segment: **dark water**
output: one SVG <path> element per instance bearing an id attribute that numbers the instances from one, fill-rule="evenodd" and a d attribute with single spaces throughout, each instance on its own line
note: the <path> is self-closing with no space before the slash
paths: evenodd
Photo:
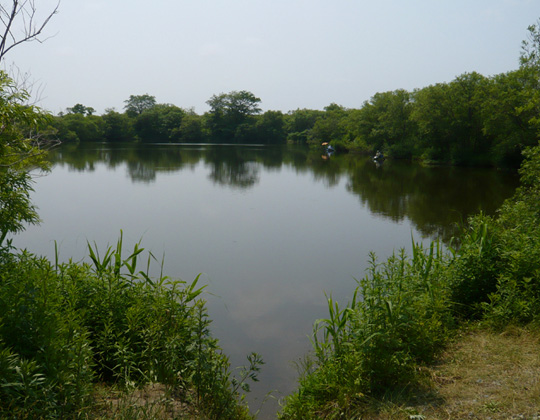
<path id="1" fill-rule="evenodd" d="M 251 351 L 260 352 L 266 363 L 249 399 L 255 411 L 268 392 L 275 391 L 264 407 L 259 418 L 273 418 L 278 408 L 277 399 L 293 391 L 296 375 L 294 364 L 310 349 L 309 336 L 314 320 L 327 316 L 325 292 L 344 304 L 352 294 L 358 278 L 364 277 L 368 252 L 375 251 L 381 260 L 400 248 L 410 248 L 411 239 L 426 241 L 438 237 L 447 242 L 455 232 L 456 226 L 478 211 L 492 214 L 504 199 L 511 196 L 518 182 L 515 174 L 488 169 L 426 168 L 411 163 L 388 161 L 378 166 L 368 158 L 348 155 L 327 157 L 303 148 L 251 146 L 181 145 L 93 145 L 66 146 L 51 153 L 53 168 L 51 174 L 36 177 L 34 199 L 43 222 L 15 238 L 15 244 L 50 258 L 54 257 L 54 240 L 58 242 L 61 259 L 82 260 L 86 255 L 87 241 L 95 242 L 103 249 L 116 243 L 120 230 L 124 231 L 124 242 L 133 244 L 142 239 L 142 245 L 164 261 L 165 275 L 190 281 L 200 272 L 208 288 L 207 298 L 214 332 L 234 366 L 246 364 L 245 356 Z"/>

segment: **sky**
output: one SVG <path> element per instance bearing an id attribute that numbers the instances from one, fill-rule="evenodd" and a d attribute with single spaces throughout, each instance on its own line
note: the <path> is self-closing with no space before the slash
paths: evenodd
<path id="1" fill-rule="evenodd" d="M 376 93 L 400 89 L 412 90 L 441 82 L 449 82 L 461 74 L 474 71 L 489 76 L 517 69 L 522 42 L 527 36 L 527 27 L 540 19 L 540 0 L 151 0 L 61 0 L 59 11 L 44 30 L 43 42 L 23 43 L 6 56 L 5 66 L 15 65 L 21 73 L 29 73 L 38 105 L 55 114 L 78 103 L 92 107 L 100 114 L 110 107 L 122 112 L 129 95 L 154 95 L 158 103 L 170 103 L 202 114 L 210 109 L 206 103 L 215 94 L 246 90 L 260 98 L 262 110 L 322 109 L 333 102 L 348 108 L 359 108 Z M 42 14 L 52 10 L 56 2 L 52 0 L 35 0 L 38 12 Z"/>

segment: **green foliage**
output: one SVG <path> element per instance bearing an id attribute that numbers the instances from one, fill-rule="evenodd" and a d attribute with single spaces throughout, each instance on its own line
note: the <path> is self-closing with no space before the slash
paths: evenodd
<path id="1" fill-rule="evenodd" d="M 144 142 L 171 142 L 180 140 L 180 127 L 185 113 L 182 109 L 173 105 L 165 104 L 157 104 L 139 114 L 135 120 L 134 126 L 137 137 Z"/>
<path id="2" fill-rule="evenodd" d="M 129 255 L 123 256 L 123 239 L 121 235 L 115 248 L 109 247 L 101 256 L 97 246 L 89 246 L 89 255 L 93 265 L 69 263 L 55 264 L 24 252 L 16 254 L 10 249 L 3 249 L 0 255 L 0 397 L 0 417 L 16 412 L 21 417 L 45 418 L 83 415 L 92 409 L 94 384 L 112 384 L 128 390 L 152 383 L 161 383 L 173 389 L 178 397 L 196 407 L 209 418 L 248 418 L 249 414 L 241 393 L 248 389 L 247 382 L 255 379 L 262 360 L 258 356 L 250 360 L 251 365 L 235 380 L 230 369 L 228 359 L 221 351 L 216 340 L 211 337 L 205 305 L 200 296 L 204 288 L 198 285 L 199 276 L 191 284 L 161 276 L 156 279 L 149 277 L 148 267 L 153 256 L 149 254 L 146 272 L 139 270 L 138 265 L 143 249 L 137 243 Z"/>
<path id="3" fill-rule="evenodd" d="M 58 136 L 64 141 L 98 142 L 104 141 L 106 129 L 105 126 L 105 121 L 102 117 L 93 115 L 84 115 L 81 113 L 71 113 L 55 118 L 53 125 L 58 130 Z"/>
<path id="4" fill-rule="evenodd" d="M 112 110 L 108 110 L 102 117 L 104 124 L 104 131 L 103 136 L 106 141 L 111 142 L 119 142 L 132 141 L 134 138 L 133 122 L 126 114 L 122 114 Z"/>
<path id="5" fill-rule="evenodd" d="M 287 139 L 288 143 L 301 144 L 307 144 L 309 132 L 313 127 L 318 119 L 323 115 L 322 111 L 311 110 L 307 109 L 298 109 L 287 114 L 285 129 L 286 127 Z"/>
<path id="6" fill-rule="evenodd" d="M 509 322 L 528 322 L 539 319 L 540 315 L 540 231 L 539 222 L 540 218 L 540 145 L 525 151 L 525 160 L 520 170 L 521 178 L 521 185 L 514 197 L 506 202 L 502 207 L 498 216 L 493 223 L 493 227 L 497 232 L 497 249 L 500 263 L 497 267 L 498 276 L 497 290 L 490 295 L 490 303 L 485 305 L 486 317 L 499 326 Z"/>
<path id="7" fill-rule="evenodd" d="M 254 96 L 251 92 L 245 91 L 233 91 L 226 94 L 213 95 L 206 103 L 210 106 L 210 110 L 206 116 L 206 125 L 210 133 L 210 136 L 213 141 L 238 143 L 243 142 L 254 142 L 249 139 L 254 136 L 255 132 L 253 126 L 255 120 L 254 116 L 260 114 L 261 110 L 259 107 L 260 98 Z"/>
<path id="8" fill-rule="evenodd" d="M 416 127 L 416 122 L 410 118 L 412 107 L 412 95 L 404 90 L 399 90 L 392 92 L 376 93 L 369 102 L 365 102 L 361 112 L 352 115 L 348 124 L 351 131 L 351 135 L 357 143 L 362 142 L 369 146 L 369 152 L 374 154 L 376 150 L 383 150 L 387 155 L 398 158 L 410 158 L 413 153 L 413 137 Z"/>
<path id="9" fill-rule="evenodd" d="M 537 320 L 540 314 L 540 230 L 538 222 L 540 217 L 540 145 L 525 151 L 526 158 L 520 170 L 521 184 L 514 197 L 503 204 L 497 217 L 491 218 L 480 215 L 474 217 L 469 221 L 469 226 L 460 239 L 460 245 L 456 252 L 456 258 L 450 273 L 452 298 L 457 316 L 467 319 L 475 319 L 482 318 L 497 326 L 503 326 L 512 322 L 525 323 Z"/>
<path id="10" fill-rule="evenodd" d="M 31 179 L 26 170 L 30 167 L 38 167 L 45 170 L 48 166 L 44 158 L 46 144 L 40 132 L 49 122 L 48 116 L 35 107 L 26 104 L 28 97 L 27 92 L 19 90 L 13 81 L 1 70 L 0 75 L 0 246 L 8 233 L 15 233 L 23 230 L 25 223 L 37 223 L 39 219 L 35 210 L 30 201 Z"/>
<path id="11" fill-rule="evenodd" d="M 95 111 L 95 109 L 91 107 L 87 107 L 81 104 L 77 104 L 72 107 L 68 108 L 67 109 L 68 113 L 78 114 L 85 115 L 92 115 Z"/>
<path id="12" fill-rule="evenodd" d="M 129 99 L 123 102 L 126 104 L 124 108 L 126 110 L 126 114 L 130 117 L 135 117 L 152 108 L 156 105 L 156 101 L 155 97 L 147 94 L 141 95 L 130 95 Z"/>
<path id="13" fill-rule="evenodd" d="M 30 194 L 32 190 L 31 180 L 26 172 L 16 171 L 0 168 L 0 246 L 8 234 L 22 231 L 27 223 L 34 224 L 38 222 L 39 218 L 35 208 L 30 201 Z"/>
<path id="14" fill-rule="evenodd" d="M 202 118 L 193 111 L 192 110 L 188 110 L 182 119 L 179 129 L 180 141 L 184 142 L 193 143 L 202 142 L 204 138 L 202 123 Z"/>
<path id="15" fill-rule="evenodd" d="M 315 322 L 313 343 L 316 360 L 316 368 L 301 377 L 299 390 L 287 399 L 281 418 L 286 419 L 301 418 L 336 417 L 351 418 L 366 396 L 375 396 L 394 392 L 418 383 L 420 379 L 417 368 L 419 364 L 431 362 L 442 348 L 448 337 L 453 324 L 448 297 L 449 292 L 445 278 L 447 267 L 447 259 L 438 243 L 432 243 L 428 251 L 414 244 L 412 258 L 403 252 L 390 258 L 383 264 L 378 264 L 374 255 L 371 255 L 369 273 L 359 284 L 351 303 L 342 309 L 332 299 L 328 297 L 329 318 Z"/>
<path id="16" fill-rule="evenodd" d="M 284 144 L 286 140 L 285 121 L 282 112 L 278 111 L 268 111 L 257 118 L 256 124 L 257 140 L 258 143 L 267 144 Z"/>
<path id="17" fill-rule="evenodd" d="M 65 292 L 53 269 L 47 261 L 33 257 L 25 253 L 13 256 L 3 249 L 0 276 L 0 369 L 3 382 L 0 392 L 0 416 L 12 412 L 31 414 L 34 418 L 57 416 L 73 411 L 87 402 L 91 391 L 92 373 L 92 359 L 88 332 L 82 324 L 80 316 L 74 311 L 66 311 L 61 308 L 68 303 L 62 296 Z"/>
<path id="18" fill-rule="evenodd" d="M 483 106 L 483 134 L 492 142 L 491 153 L 491 158 L 498 167 L 518 167 L 521 161 L 524 148 L 535 145 L 537 141 L 537 130 L 534 125 L 530 123 L 534 115 L 534 110 L 524 110 L 535 94 L 536 89 L 530 88 L 536 77 L 535 72 L 529 68 L 520 68 L 518 70 L 495 76 L 489 80 L 487 88 L 487 96 Z"/>
<path id="19" fill-rule="evenodd" d="M 469 225 L 463 233 L 460 239 L 461 243 L 449 277 L 452 291 L 451 299 L 454 304 L 454 311 L 458 317 L 466 319 L 478 319 L 482 317 L 483 311 L 482 306 L 489 301 L 489 297 L 497 288 L 497 279 L 501 263 L 496 240 L 493 232 L 491 219 L 481 214 L 469 220 Z"/>

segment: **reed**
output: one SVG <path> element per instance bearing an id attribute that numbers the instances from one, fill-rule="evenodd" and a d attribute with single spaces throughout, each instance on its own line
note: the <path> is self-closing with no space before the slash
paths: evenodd
<path id="1" fill-rule="evenodd" d="M 250 363 L 236 379 L 228 360 L 211 334 L 205 303 L 201 296 L 206 286 L 200 284 L 200 275 L 190 282 L 171 279 L 162 274 L 156 280 L 149 276 L 149 262 L 155 259 L 150 253 L 146 270 L 139 270 L 138 264 L 144 250 L 138 242 L 125 256 L 122 231 L 115 247 L 107 247 L 104 253 L 100 253 L 97 245 L 88 245 L 90 263 L 61 263 L 57 254 L 53 263 L 25 252 L 4 248 L 0 251 L 0 418 L 16 413 L 18 418 L 91 417 L 100 411 L 96 396 L 96 385 L 116 387 L 127 394 L 155 383 L 166 386 L 171 396 L 209 418 L 250 418 L 249 411 L 242 395 L 249 390 L 248 382 L 256 380 L 262 360 L 259 356 L 250 356 Z M 146 418 L 152 406 L 141 407 L 131 406 L 120 411 L 132 418 Z"/>
<path id="2" fill-rule="evenodd" d="M 449 291 L 445 277 L 448 258 L 438 242 L 434 242 L 425 250 L 422 245 L 413 242 L 411 258 L 402 250 L 381 264 L 373 253 L 370 254 L 368 273 L 358 284 L 351 302 L 342 308 L 327 295 L 329 317 L 315 322 L 312 341 L 316 368 L 301 376 L 298 391 L 287 398 L 284 408 L 280 416 L 284 419 L 302 418 L 335 417 L 353 418 L 358 407 L 369 398 L 403 390 L 420 383 L 423 379 L 418 370 L 418 365 L 432 361 L 444 345 L 450 335 L 452 319 L 448 297 Z"/>

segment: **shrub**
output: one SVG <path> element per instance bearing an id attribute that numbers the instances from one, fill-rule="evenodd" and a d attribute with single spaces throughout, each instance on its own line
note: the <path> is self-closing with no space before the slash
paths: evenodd
<path id="1" fill-rule="evenodd" d="M 459 240 L 459 246 L 449 274 L 452 301 L 455 315 L 462 319 L 480 319 L 483 315 L 483 305 L 489 301 L 489 296 L 496 291 L 501 260 L 499 250 L 497 233 L 492 219 L 483 215 L 472 217 Z"/>
<path id="2" fill-rule="evenodd" d="M 93 266 L 81 263 L 52 264 L 47 260 L 24 252 L 18 253 L 5 247 L 0 253 L 0 417 L 10 415 L 33 418 L 66 417 L 88 415 L 88 406 L 92 411 L 94 383 L 119 387 L 127 390 L 153 383 L 161 383 L 172 389 L 175 396 L 195 407 L 208 418 L 249 418 L 249 412 L 241 397 L 241 390 L 247 390 L 247 381 L 255 380 L 262 361 L 257 355 L 251 357 L 247 373 L 239 379 L 233 378 L 228 360 L 210 334 L 209 324 L 204 301 L 199 297 L 204 287 L 198 287 L 198 276 L 191 284 L 161 276 L 157 279 L 150 278 L 147 272 L 137 271 L 137 260 L 143 250 L 137 245 L 127 258 L 122 258 L 122 236 L 115 250 L 109 247 L 101 258 L 96 248 L 88 247 Z"/>
<path id="3" fill-rule="evenodd" d="M 372 253 L 368 275 L 359 283 L 352 302 L 341 310 L 336 302 L 328 298 L 330 318 L 316 321 L 313 341 L 316 367 L 301 377 L 298 391 L 287 399 L 281 418 L 285 419 L 304 418 L 314 418 L 323 413 L 330 418 L 338 413 L 349 418 L 365 396 L 377 396 L 403 389 L 420 381 L 417 368 L 419 364 L 431 362 L 442 348 L 448 337 L 453 324 L 448 298 L 449 292 L 446 281 L 447 259 L 438 243 L 433 243 L 427 251 L 419 245 L 414 245 L 412 257 L 408 257 L 403 251 L 379 265 Z"/>

